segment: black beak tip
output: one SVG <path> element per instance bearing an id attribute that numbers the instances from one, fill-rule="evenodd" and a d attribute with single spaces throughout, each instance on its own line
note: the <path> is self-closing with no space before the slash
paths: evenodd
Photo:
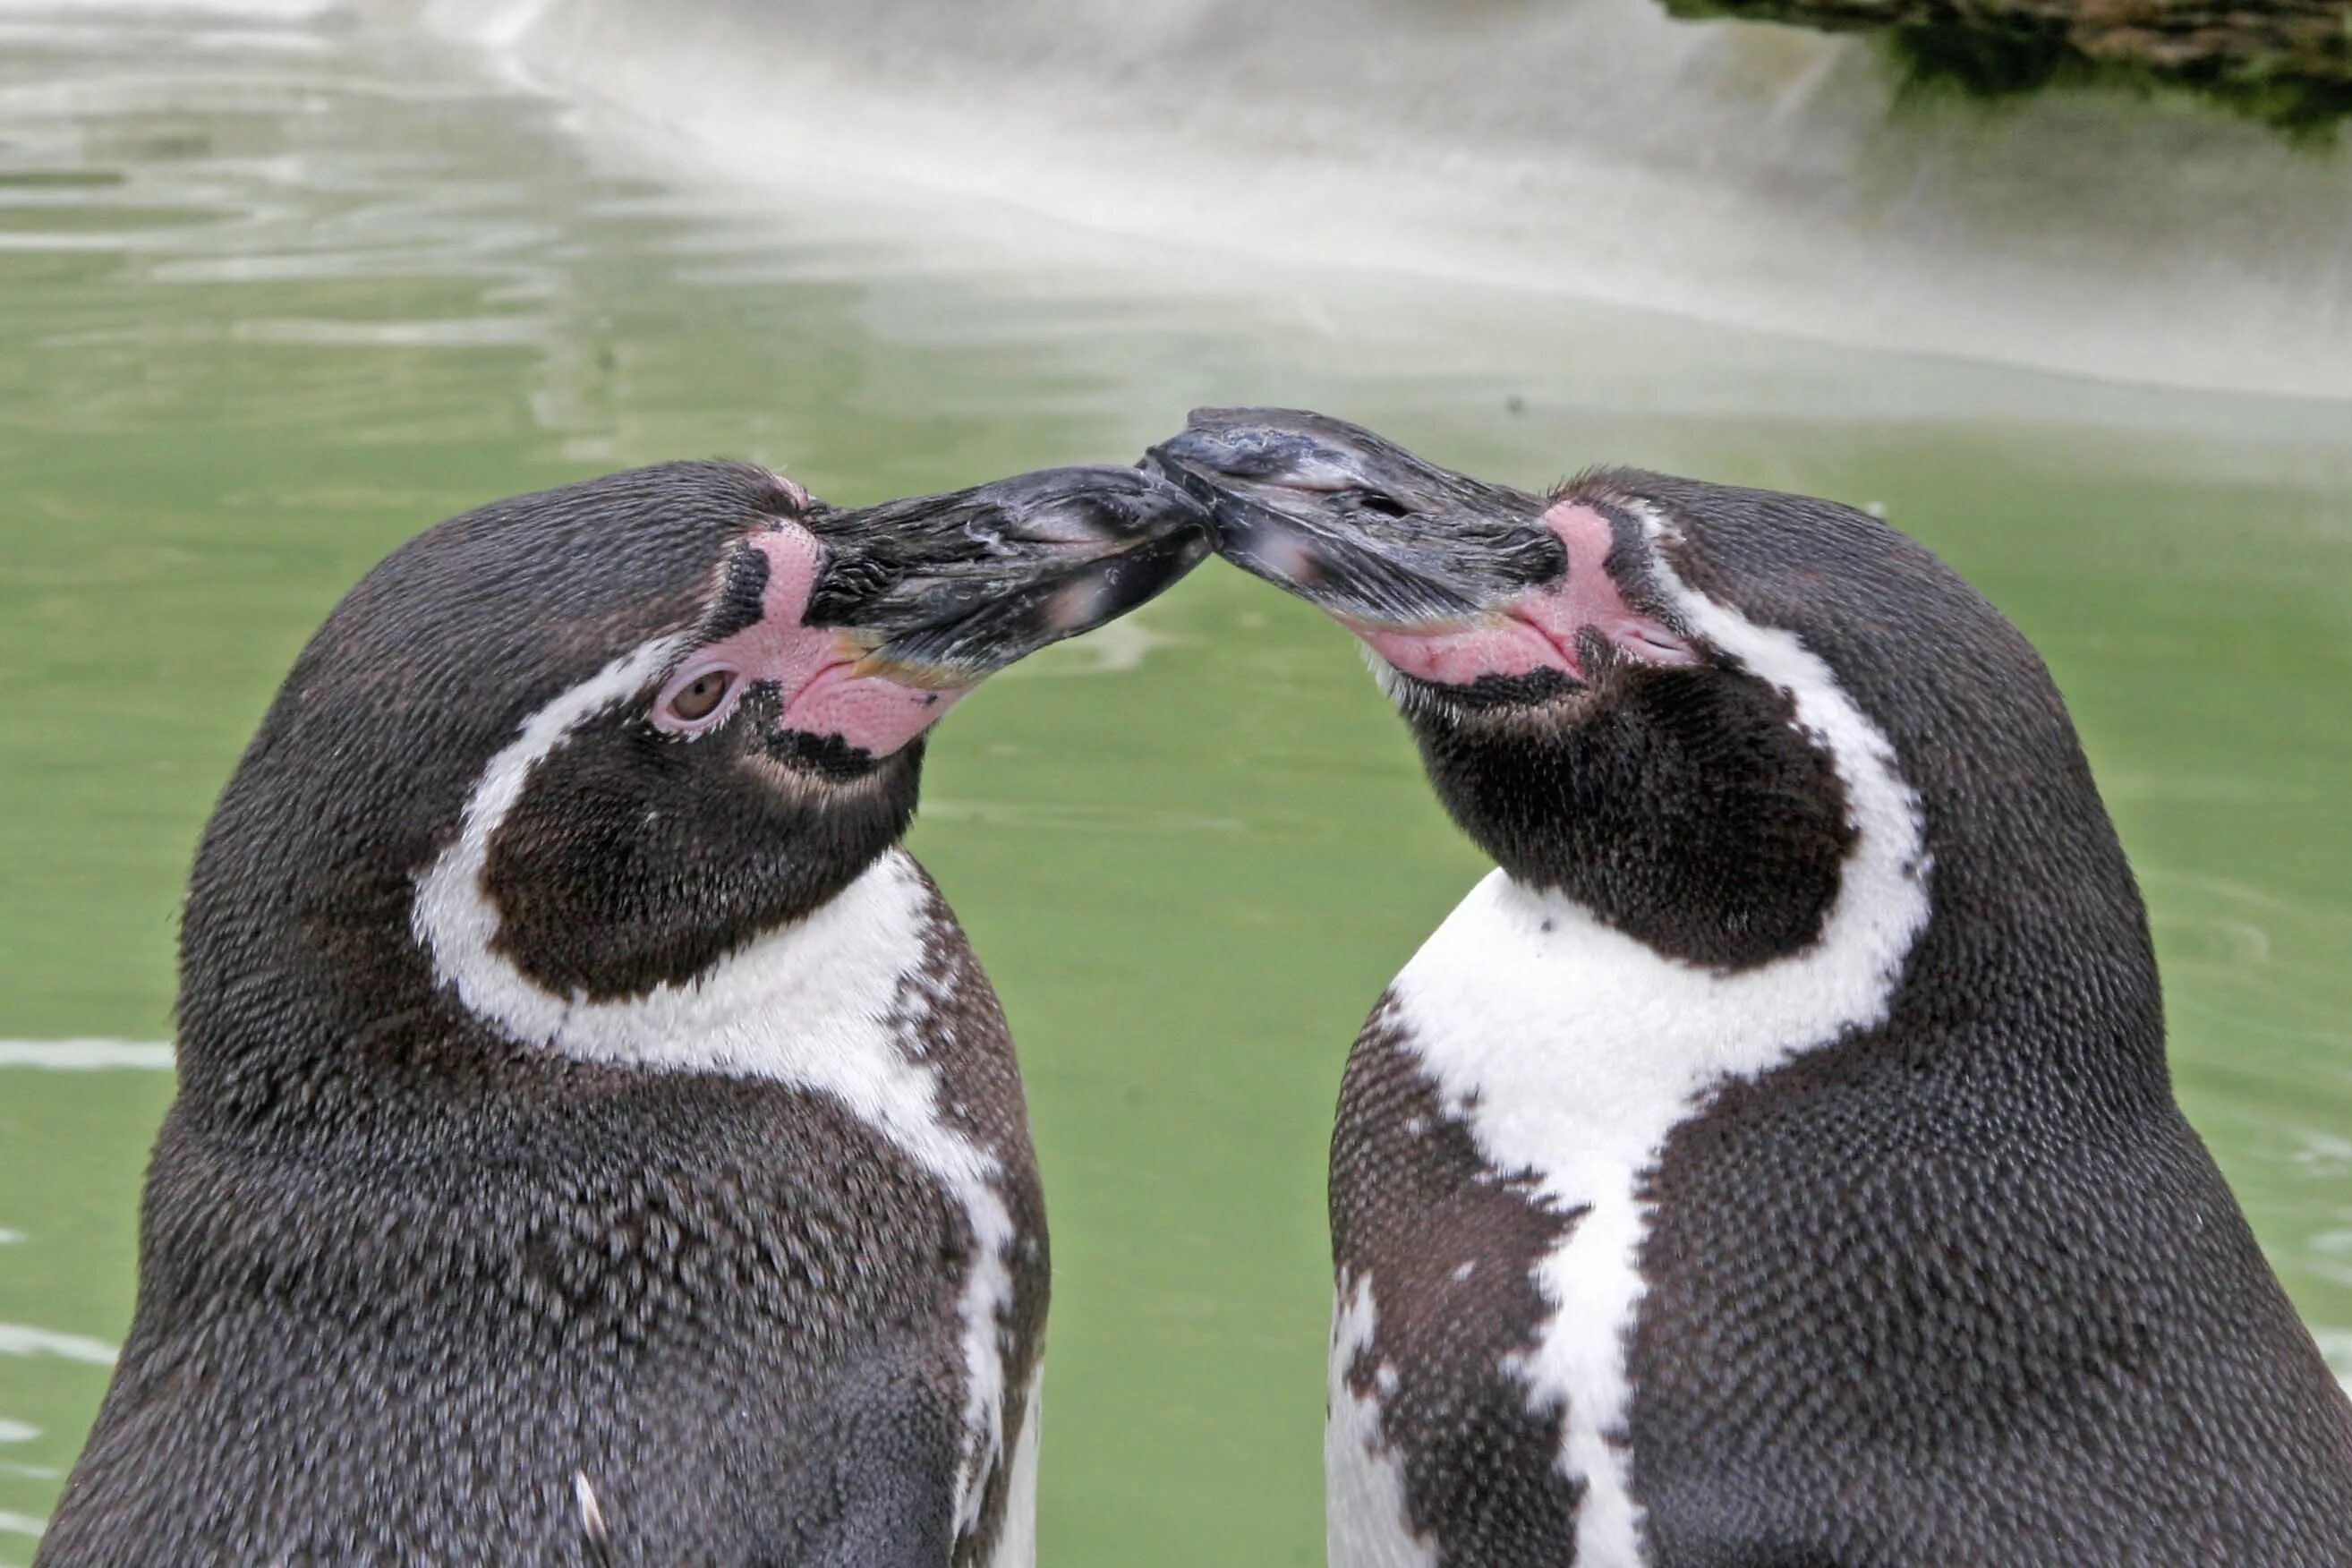
<path id="1" fill-rule="evenodd" d="M 1204 407 L 1191 411 L 1185 429 L 1150 448 L 1146 457 L 1198 493 L 1202 482 L 1213 479 L 1243 482 L 1276 480 L 1293 468 L 1336 455 L 1318 426 L 1328 423 L 1314 416 L 1276 409 Z"/>
<path id="2" fill-rule="evenodd" d="M 1215 538 L 1213 499 L 1203 495 L 1179 474 L 1171 474 L 1155 463 L 1128 470 L 1144 482 L 1140 509 L 1148 526 L 1144 531 L 1152 535 L 1189 535 L 1204 554 Z"/>
<path id="3" fill-rule="evenodd" d="M 1215 469 L 1202 463 L 1181 436 L 1149 447 L 1137 470 L 1147 477 L 1157 489 L 1181 499 L 1205 529 L 1213 531 L 1220 526 L 1222 505 L 1227 499 L 1217 481 Z"/>
<path id="4" fill-rule="evenodd" d="M 1306 410 L 1211 407 L 1193 410 L 1184 430 L 1150 448 L 1146 461 L 1209 507 L 1216 523 L 1218 551 L 1233 564 L 1347 619 L 1392 626 L 1453 624 L 1470 620 L 1566 568 L 1556 540 L 1537 524 L 1535 499 L 1433 467 L 1360 426 Z"/>

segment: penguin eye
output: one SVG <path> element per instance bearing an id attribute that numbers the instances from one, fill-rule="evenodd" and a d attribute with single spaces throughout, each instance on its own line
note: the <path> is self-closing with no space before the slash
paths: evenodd
<path id="1" fill-rule="evenodd" d="M 730 689 L 734 679 L 731 671 L 713 668 L 672 693 L 667 703 L 667 712 L 677 721 L 691 722 L 706 718 L 716 710 Z"/>

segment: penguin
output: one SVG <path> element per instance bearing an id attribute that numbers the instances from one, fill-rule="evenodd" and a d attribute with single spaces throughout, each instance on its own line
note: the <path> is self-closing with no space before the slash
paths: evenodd
<path id="1" fill-rule="evenodd" d="M 1320 606 L 1359 637 L 1454 821 L 1496 863 L 1379 1001 L 1347 1061 L 1331 1148 L 1329 1202 L 1337 1288 L 1325 1446 L 1333 1568 L 1948 1568 L 1952 1564 L 2305 1567 L 2352 1563 L 2352 1412 L 2170 1089 L 2158 974 L 2140 896 L 2057 689 L 2024 637 L 1927 549 L 1864 513 L 1829 501 L 1620 469 L 1590 472 L 1542 495 L 1448 472 L 1348 423 L 1294 410 L 1202 410 L 1150 460 L 1213 507 L 1225 558 Z"/>
<path id="2" fill-rule="evenodd" d="M 757 466 L 682 461 L 494 503 L 424 531 L 364 576 L 302 650 L 204 830 L 182 916 L 175 1097 L 155 1145 L 142 1204 L 138 1305 L 114 1377 L 36 1562 L 42 1567 L 520 1563 L 997 1568 L 1031 1563 L 1048 1240 L 1019 1076 L 1000 1005 L 939 892 L 898 843 L 915 812 L 925 732 L 989 672 L 1145 601 L 1209 553 L 1202 509 L 1131 468 L 1052 469 L 946 495 L 836 510 Z"/>

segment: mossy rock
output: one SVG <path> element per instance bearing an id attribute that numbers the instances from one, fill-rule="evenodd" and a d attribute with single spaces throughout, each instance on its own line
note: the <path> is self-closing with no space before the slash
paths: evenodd
<path id="1" fill-rule="evenodd" d="M 2352 112 L 2352 0 L 1663 0 L 1671 15 L 1686 19 L 1727 17 L 1880 34 L 1889 39 L 1913 83 L 1991 99 L 2088 83 L 2189 89 L 2291 132 L 2325 133 Z"/>

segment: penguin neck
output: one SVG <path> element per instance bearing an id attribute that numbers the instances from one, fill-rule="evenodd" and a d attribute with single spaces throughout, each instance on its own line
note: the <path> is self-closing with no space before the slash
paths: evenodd
<path id="1" fill-rule="evenodd" d="M 1476 889 L 1454 920 L 1499 940 L 1514 955 L 1496 983 L 1528 992 L 1539 1015 L 1594 1026 L 1593 1057 L 1622 1049 L 1688 1091 L 1723 1075 L 1746 1075 L 1887 1021 L 1931 916 L 1930 866 L 1922 802 L 1903 777 L 1886 738 L 1794 637 L 1745 626 L 1743 655 L 1751 668 L 1790 694 L 1798 725 L 1816 738 L 1832 762 L 1853 837 L 1815 936 L 1795 951 L 1742 967 L 1716 966 L 1662 952 L 1564 891 L 1524 884 L 1499 869 Z M 1539 1029 L 1508 1031 L 1509 1038 L 1542 1039 Z M 1448 963 L 1469 957 L 1456 949 Z"/>
<path id="2" fill-rule="evenodd" d="M 752 939 L 687 981 L 659 984 L 639 994 L 608 1000 L 554 994 L 528 976 L 498 947 L 496 911 L 462 871 L 462 853 L 443 861 L 422 879 L 414 923 L 420 942 L 433 955 L 436 977 L 473 1015 L 515 1043 L 581 1061 L 625 1067 L 814 1081 L 853 1059 L 877 1056 L 863 1043 L 875 1026 L 899 1010 L 899 991 L 928 964 L 935 922 L 946 918 L 920 868 L 896 846 L 881 855 L 819 909 Z"/>
<path id="3" fill-rule="evenodd" d="M 409 929 L 415 887 L 407 879 L 341 879 L 304 902 L 279 901 L 269 880 L 234 889 L 209 885 L 190 901 L 184 935 L 177 1047 L 181 1113 L 216 1137 L 261 1147 L 427 1147 L 456 1158 L 480 1131 L 489 1152 L 518 1115 L 599 1090 L 583 1070 L 756 1078 L 837 1089 L 866 1120 L 892 1108 L 929 1110 L 929 1086 L 899 1083 L 904 1072 L 891 1035 L 929 963 L 941 951 L 961 951 L 961 937 L 915 861 L 893 846 L 811 913 L 754 937 L 691 979 L 606 1002 L 558 994 L 537 984 L 488 946 L 426 948 Z"/>
<path id="4" fill-rule="evenodd" d="M 1909 1061 L 1944 1057 L 1958 1067 L 1997 1050 L 2011 1069 L 2032 1064 L 2062 1097 L 2084 1087 L 2166 1084 L 2160 989 L 2138 889 L 2053 691 L 2058 725 L 2037 724 L 2038 742 L 2024 763 L 2002 743 L 1933 732 L 1936 718 L 1880 727 L 1791 636 L 1748 640 L 1743 658 L 1791 697 L 1799 725 L 1830 759 L 1852 837 L 1816 931 L 1801 944 L 1753 963 L 1717 965 L 1651 944 L 1605 903 L 1498 868 L 1448 921 L 1474 932 L 1468 942 L 1439 942 L 1448 964 L 1468 962 L 1467 946 L 1492 940 L 1512 957 L 1472 964 L 1484 979 L 1444 984 L 1457 1005 L 1466 989 L 1521 994 L 1530 1026 L 1497 1036 L 1541 1054 L 1549 1033 L 1535 1018 L 1623 1020 L 1616 1048 L 1639 1053 L 1696 1089 L 1720 1077 L 1746 1077 L 1846 1041 L 1895 1042 Z M 1914 789 L 1897 755 L 1916 758 L 1927 788 Z"/>
<path id="5" fill-rule="evenodd" d="M 266 1119 L 274 1133 L 300 1137 L 304 1120 L 345 1128 L 355 1104 L 389 1115 L 406 1103 L 436 1119 L 461 1113 L 464 1104 L 523 1089 L 573 1063 L 639 1070 L 761 1078 L 831 1088 L 868 1118 L 895 1101 L 883 1082 L 900 1064 L 877 1040 L 908 1007 L 910 988 L 957 933 L 920 867 L 894 845 L 816 910 L 753 938 L 693 977 L 612 1000 L 555 994 L 527 975 L 498 947 L 496 914 L 478 885 L 429 915 L 421 891 L 406 921 L 373 920 L 364 933 L 345 923 L 365 910 L 338 907 L 338 930 L 253 910 L 193 911 L 184 961 L 178 1048 L 184 1097 L 212 1111 Z M 928 1092 L 897 1097 L 928 1107 Z"/>
<path id="6" fill-rule="evenodd" d="M 1654 505 L 1630 507 L 1653 551 L 1652 582 L 1690 631 L 1790 700 L 1789 723 L 1829 761 L 1853 835 L 1818 938 L 1758 968 L 1756 986 L 1806 997 L 1823 976 L 1844 976 L 1846 1007 L 1822 1007 L 1804 1045 L 1793 1035 L 1780 1041 L 1783 1056 L 1864 1032 L 1900 1039 L 1909 1055 L 1998 1050 L 2062 1067 L 2059 1076 L 2165 1075 L 2159 984 L 2138 891 L 2055 683 L 2018 630 L 1955 578 L 1926 625 L 1948 624 L 1948 647 L 1927 645 L 1892 660 L 1884 647 L 1825 634 L 1818 647 L 1798 631 L 1760 622 L 1686 578 L 1679 527 Z M 1973 689 L 1950 693 L 1915 662 L 1948 658 Z M 1876 975 L 1874 996 L 1863 1001 L 1862 971 Z"/>

